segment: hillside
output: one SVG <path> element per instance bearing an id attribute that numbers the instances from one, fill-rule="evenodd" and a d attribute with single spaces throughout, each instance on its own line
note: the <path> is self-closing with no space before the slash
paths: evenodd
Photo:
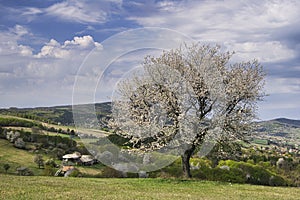
<path id="1" fill-rule="evenodd" d="M 273 144 L 279 146 L 300 146 L 300 120 L 296 120 L 283 118 L 273 119 L 274 120 L 255 122 L 256 129 L 250 135 L 250 141 L 261 141 L 257 143 L 268 144 Z M 59 124 L 70 127 L 74 126 L 72 111 L 72 105 L 67 105 L 65 106 L 44 107 L 30 108 L 18 108 L 0 109 L 0 115 L 9 115 L 18 116 L 22 118 L 38 120 L 39 121 L 46 122 L 49 124 Z M 111 113 L 111 103 L 108 102 L 104 103 L 99 103 L 95 104 L 95 108 L 97 117 L 100 123 L 101 129 L 106 130 L 108 121 L 110 117 Z"/>
<path id="2" fill-rule="evenodd" d="M 10 167 L 7 172 L 8 173 L 12 174 L 16 172 L 16 168 L 18 167 L 25 166 L 29 167 L 33 172 L 33 173 L 37 175 L 41 175 L 42 174 L 42 170 L 38 169 L 37 165 L 34 162 L 34 156 L 36 155 L 25 150 L 15 148 L 11 143 L 6 140 L 0 139 L 0 173 L 4 173 L 3 164 L 7 163 L 8 165 L 9 163 Z"/>
<path id="3" fill-rule="evenodd" d="M 274 120 L 255 122 L 255 128 L 252 133 L 249 134 L 248 138 L 249 142 L 253 144 L 264 145 L 274 145 L 280 147 L 284 147 L 288 149 L 299 149 L 300 143 L 300 120 L 288 119 L 284 118 L 272 119 Z M 46 107 L 28 108 L 18 108 L 0 109 L 0 116 L 13 116 L 18 117 L 21 119 L 27 119 L 40 122 L 47 127 L 53 127 L 57 129 L 61 129 L 66 131 L 66 129 L 73 129 L 74 124 L 71 105 L 67 105 L 63 106 Z M 107 133 L 99 131 L 103 130 L 107 131 L 107 125 L 111 115 L 111 105 L 110 101 L 105 103 L 98 103 L 94 105 L 95 107 L 97 117 L 100 125 L 99 130 L 77 130 L 81 132 L 88 132 L 85 134 L 99 135 L 99 134 L 104 136 Z"/>
<path id="4" fill-rule="evenodd" d="M 282 118 L 271 120 L 269 121 L 257 122 L 256 127 L 257 127 L 251 135 L 252 139 L 256 138 L 254 139 L 266 140 L 266 143 L 271 144 L 282 147 L 295 148 L 300 148 L 300 120 L 294 120 Z"/>
<path id="5" fill-rule="evenodd" d="M 279 123 L 283 125 L 288 126 L 299 128 L 300 128 L 300 120 L 295 120 L 284 118 L 278 118 L 271 121 L 273 121 Z"/>
<path id="6" fill-rule="evenodd" d="M 229 150 L 228 154 L 219 154 L 216 149 L 203 159 L 198 157 L 193 158 L 193 176 L 198 179 L 204 180 L 223 181 L 229 181 L 239 183 L 246 183 L 268 185 L 283 185 L 300 186 L 299 176 L 300 140 L 300 133 L 299 120 L 293 120 L 281 118 L 268 121 L 255 122 L 256 128 L 249 135 L 248 139 L 249 143 L 237 142 L 241 148 L 236 151 Z M 11 167 L 8 172 L 14 175 L 17 167 L 25 166 L 31 169 L 35 175 L 39 175 L 44 174 L 42 170 L 38 169 L 32 158 L 37 154 L 42 154 L 45 159 L 52 157 L 60 164 L 63 155 L 71 153 L 75 151 L 85 154 L 89 154 L 82 141 L 83 137 L 86 142 L 102 142 L 97 136 L 106 137 L 114 143 L 122 148 L 129 148 L 123 144 L 129 141 L 109 132 L 105 125 L 97 129 L 80 129 L 75 131 L 75 127 L 71 124 L 67 126 L 61 121 L 58 123 L 51 121 L 52 119 L 61 120 L 66 118 L 57 117 L 54 113 L 64 113 L 71 112 L 72 106 L 63 106 L 59 107 L 19 109 L 15 108 L 6 109 L 2 109 L 0 113 L 0 151 L 0 173 L 5 173 L 4 168 L 4 164 L 9 164 Z M 119 172 L 113 170 L 100 164 L 88 167 L 78 166 L 81 176 L 90 177 L 122 177 Z M 150 177 L 169 177 L 178 178 L 182 176 L 181 160 L 180 159 L 172 165 L 158 171 L 150 174 Z M 97 104 L 97 110 L 98 118 L 105 124 L 109 117 L 111 108 L 109 103 Z M 24 142 L 24 146 L 16 146 L 17 138 Z M 278 160 L 284 158 L 284 165 L 278 166 Z M 253 174 L 252 180 L 245 177 L 248 173 Z M 231 169 L 228 171 L 222 169 L 226 166 Z M 72 121 L 69 117 L 66 121 Z M 272 181 L 276 176 L 276 182 Z M 242 165 L 243 171 L 240 170 Z M 46 116 L 50 116 L 49 120 Z"/>
<path id="7" fill-rule="evenodd" d="M 5 115 L 9 115 L 16 116 L 24 118 L 36 120 L 53 124 L 59 124 L 67 126 L 73 126 L 74 124 L 72 110 L 72 106 L 70 105 L 66 105 L 64 106 L 45 107 L 27 108 L 18 108 L 12 107 L 8 109 L 0 109 L 0 114 Z M 111 103 L 98 103 L 94 105 L 98 119 L 104 119 L 108 117 L 110 115 L 111 111 Z"/>

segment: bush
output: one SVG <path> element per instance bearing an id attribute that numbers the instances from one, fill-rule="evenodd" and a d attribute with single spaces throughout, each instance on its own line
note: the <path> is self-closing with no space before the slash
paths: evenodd
<path id="1" fill-rule="evenodd" d="M 45 165 L 43 173 L 43 175 L 48 176 L 54 176 L 57 170 L 57 169 L 50 165 Z"/>
<path id="2" fill-rule="evenodd" d="M 22 138 L 16 138 L 18 139 L 14 142 L 14 146 L 17 148 L 21 149 L 25 149 L 26 145 Z"/>
<path id="3" fill-rule="evenodd" d="M 236 172 L 240 171 L 240 175 L 239 178 L 234 180 L 238 181 L 242 181 L 241 177 L 243 177 L 246 183 L 254 184 L 259 185 L 267 185 L 282 186 L 286 185 L 286 181 L 283 178 L 272 173 L 261 166 L 252 164 L 247 162 L 248 163 L 242 162 L 238 162 L 230 160 L 225 160 L 227 161 L 221 161 L 218 166 L 222 166 L 226 165 L 230 167 L 230 171 L 238 170 Z M 221 176 L 221 174 L 218 175 Z"/>
<path id="4" fill-rule="evenodd" d="M 8 169 L 9 171 L 10 165 L 7 163 L 3 165 L 3 167 L 6 173 L 7 173 Z"/>
<path id="5" fill-rule="evenodd" d="M 0 127 L 0 139 L 6 139 L 6 129 L 4 129 Z"/>
<path id="6" fill-rule="evenodd" d="M 24 127 L 28 127 L 30 128 L 34 126 L 39 126 L 39 127 L 43 126 L 41 124 L 26 120 L 14 118 L 2 117 L 0 117 L 0 126 L 9 126 Z"/>
<path id="7" fill-rule="evenodd" d="M 119 171 L 114 169 L 107 166 L 105 167 L 104 167 L 100 176 L 102 177 L 100 178 L 119 178 L 123 177 L 122 172 Z"/>
<path id="8" fill-rule="evenodd" d="M 44 166 L 57 167 L 57 165 L 54 160 L 55 159 L 49 158 L 51 159 L 47 159 L 44 164 L 46 165 Z"/>
<path id="9" fill-rule="evenodd" d="M 183 176 L 182 168 L 181 165 L 176 165 L 178 164 L 174 163 L 162 169 L 163 174 L 166 173 L 170 175 L 172 177 L 176 177 L 178 178 Z"/>
<path id="10" fill-rule="evenodd" d="M 32 171 L 26 167 L 18 167 L 16 170 L 18 175 L 23 176 L 33 176 L 34 175 Z"/>
<path id="11" fill-rule="evenodd" d="M 125 138 L 119 135 L 115 134 L 111 134 L 107 136 L 107 140 L 108 139 L 114 144 L 118 146 L 122 146 L 129 142 L 129 139 L 127 138 Z"/>
<path id="12" fill-rule="evenodd" d="M 34 162 L 38 165 L 39 169 L 42 167 L 44 167 L 44 160 L 42 155 L 41 154 L 37 154 L 34 158 Z"/>
<path id="13" fill-rule="evenodd" d="M 269 185 L 272 186 L 283 186 L 287 185 L 286 181 L 281 177 L 279 176 L 271 176 L 269 180 Z"/>
<path id="14" fill-rule="evenodd" d="M 230 169 L 231 170 L 222 169 L 218 167 L 217 168 L 213 168 L 212 171 L 213 176 L 213 180 L 218 181 L 228 182 L 239 183 L 245 183 L 245 177 L 242 171 L 236 168 Z"/>
<path id="15" fill-rule="evenodd" d="M 75 169 L 71 170 L 70 174 L 68 174 L 68 177 L 82 177 L 82 175 L 78 169 Z"/>

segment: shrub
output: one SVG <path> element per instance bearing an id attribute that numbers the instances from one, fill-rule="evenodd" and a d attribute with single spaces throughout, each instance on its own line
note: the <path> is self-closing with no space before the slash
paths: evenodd
<path id="1" fill-rule="evenodd" d="M 100 176 L 102 177 L 100 178 L 119 178 L 123 177 L 122 172 L 119 171 L 114 169 L 107 166 L 105 167 L 104 167 Z"/>
<path id="2" fill-rule="evenodd" d="M 286 182 L 282 177 L 278 176 L 271 176 L 269 180 L 269 185 L 272 186 L 285 186 L 287 183 Z"/>
<path id="3" fill-rule="evenodd" d="M 44 164 L 46 165 L 44 166 L 57 167 L 57 165 L 54 160 L 55 159 L 49 158 L 51 159 L 47 159 Z"/>
<path id="4" fill-rule="evenodd" d="M 82 177 L 82 176 L 81 172 L 77 169 L 75 169 L 71 170 L 71 171 L 68 175 L 68 177 Z"/>
<path id="5" fill-rule="evenodd" d="M 48 176 L 54 176 L 57 170 L 57 169 L 50 165 L 45 165 L 43 173 L 43 175 Z"/>
<path id="6" fill-rule="evenodd" d="M 37 154 L 34 158 L 34 161 L 38 166 L 40 168 L 44 166 L 44 160 L 41 154 Z"/>
<path id="7" fill-rule="evenodd" d="M 183 176 L 182 169 L 181 165 L 176 164 L 176 160 L 174 163 L 162 169 L 162 171 L 164 175 L 165 176 L 167 175 L 166 174 L 170 174 L 168 175 L 171 177 L 181 177 Z M 166 173 L 165 175 L 164 173 Z"/>
<path id="8" fill-rule="evenodd" d="M 0 127 L 0 139 L 6 139 L 6 129 L 4 129 Z"/>
<path id="9" fill-rule="evenodd" d="M 267 185 L 282 186 L 287 184 L 283 178 L 272 173 L 261 166 L 252 164 L 247 162 L 248 163 L 242 162 L 238 162 L 230 160 L 225 160 L 227 161 L 220 161 L 219 166 L 227 165 L 230 167 L 230 171 L 236 170 L 240 170 L 241 174 L 240 172 L 241 177 L 246 178 L 245 181 L 246 183 L 262 185 Z M 235 180 L 241 181 L 241 179 L 237 179 Z"/>
<path id="10" fill-rule="evenodd" d="M 111 134 L 107 136 L 107 140 L 108 139 L 114 144 L 118 146 L 122 146 L 128 142 L 129 142 L 129 139 L 127 138 L 125 138 L 119 135 L 115 134 Z"/>
<path id="11" fill-rule="evenodd" d="M 208 168 L 203 172 L 208 180 L 217 181 L 229 182 L 240 183 L 245 183 L 245 177 L 241 170 L 234 168 L 229 170 L 223 169 L 219 167 L 215 167 L 217 168 L 212 168 L 210 169 Z"/>
<path id="12" fill-rule="evenodd" d="M 33 176 L 34 175 L 32 171 L 26 167 L 18 167 L 16 170 L 18 175 L 23 176 Z"/>
<path id="13" fill-rule="evenodd" d="M 21 149 L 25 149 L 26 145 L 24 141 L 23 142 L 23 138 L 16 138 L 18 139 L 14 142 L 14 146 L 17 148 Z"/>
<path id="14" fill-rule="evenodd" d="M 8 169 L 9 171 L 10 165 L 6 163 L 6 164 L 3 165 L 3 167 L 6 173 L 7 173 Z"/>

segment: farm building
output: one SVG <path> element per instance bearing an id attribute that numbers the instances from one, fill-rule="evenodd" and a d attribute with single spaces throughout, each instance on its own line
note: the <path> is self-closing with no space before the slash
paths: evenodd
<path id="1" fill-rule="evenodd" d="M 70 165 L 70 163 L 73 163 L 77 165 L 79 164 L 80 165 L 92 165 L 96 163 L 97 163 L 97 161 L 93 156 L 89 155 L 82 155 L 78 152 L 75 152 L 71 154 L 67 154 L 63 156 L 63 162 L 67 164 L 65 165 Z"/>

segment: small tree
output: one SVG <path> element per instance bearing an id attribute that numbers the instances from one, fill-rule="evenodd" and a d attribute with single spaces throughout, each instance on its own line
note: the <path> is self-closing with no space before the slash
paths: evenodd
<path id="1" fill-rule="evenodd" d="M 41 154 L 37 154 L 34 158 L 34 162 L 38 165 L 39 169 L 43 166 L 44 166 L 44 160 L 42 155 Z"/>
<path id="2" fill-rule="evenodd" d="M 21 149 L 25 149 L 26 148 L 26 144 L 23 139 L 24 138 L 16 138 L 18 139 L 14 142 L 14 146 L 17 148 Z"/>
<path id="3" fill-rule="evenodd" d="M 53 176 L 55 174 L 57 165 L 54 160 L 53 158 L 49 158 L 51 159 L 46 160 L 44 164 L 44 172 L 43 174 L 47 176 Z"/>
<path id="4" fill-rule="evenodd" d="M 249 132 L 251 123 L 255 116 L 256 102 L 263 99 L 264 72 L 257 60 L 232 64 L 228 62 L 234 53 L 227 52 L 222 53 L 219 46 L 213 47 L 206 45 L 195 44 L 166 52 L 156 58 L 148 56 L 143 64 L 143 70 L 120 82 L 116 94 L 116 99 L 113 103 L 113 110 L 114 118 L 111 124 L 116 128 L 117 133 L 130 139 L 134 148 L 145 150 L 152 150 L 163 149 L 170 143 L 174 144 L 172 151 L 177 150 L 182 159 L 183 170 L 186 177 L 191 177 L 189 161 L 192 155 L 197 151 L 199 146 L 209 137 L 221 143 L 238 139 L 243 139 L 243 136 Z"/>
<path id="5" fill-rule="evenodd" d="M 10 165 L 6 163 L 6 164 L 3 165 L 3 167 L 6 173 L 8 173 L 6 172 L 10 169 Z"/>

